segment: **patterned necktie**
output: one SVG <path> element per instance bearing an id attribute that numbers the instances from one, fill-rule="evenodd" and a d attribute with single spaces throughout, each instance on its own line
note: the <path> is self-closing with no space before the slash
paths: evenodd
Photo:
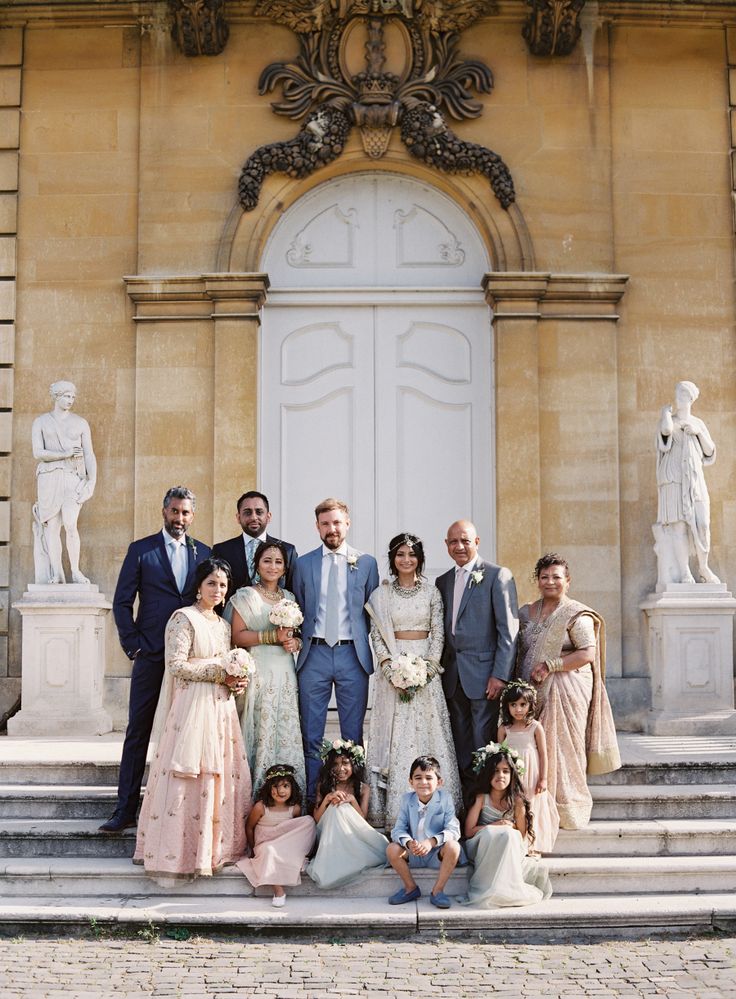
<path id="1" fill-rule="evenodd" d="M 186 543 L 176 543 L 170 546 L 171 563 L 172 568 L 179 592 L 183 593 L 185 587 L 188 569 L 186 547 Z"/>
<path id="2" fill-rule="evenodd" d="M 326 597 L 325 626 L 325 640 L 330 647 L 334 647 L 339 640 L 339 609 L 338 566 L 337 555 L 329 555 L 331 562 Z"/>
<path id="3" fill-rule="evenodd" d="M 254 560 L 255 556 L 255 552 L 259 542 L 257 538 L 251 538 L 246 545 L 246 556 L 248 572 L 251 583 L 255 582 Z"/>
<path id="4" fill-rule="evenodd" d="M 452 633 L 455 634 L 456 623 L 457 617 L 465 588 L 467 583 L 468 575 L 464 569 L 457 569 L 456 572 L 453 601 L 452 616 Z"/>
<path id="5" fill-rule="evenodd" d="M 418 823 L 416 839 L 418 841 L 422 841 L 425 837 L 426 816 L 428 805 L 428 803 L 421 803 L 420 801 L 418 809 Z"/>

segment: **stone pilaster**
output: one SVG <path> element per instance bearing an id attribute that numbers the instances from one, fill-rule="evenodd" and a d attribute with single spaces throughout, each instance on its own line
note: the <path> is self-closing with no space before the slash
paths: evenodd
<path id="1" fill-rule="evenodd" d="M 8 658 L 10 495 L 13 403 L 16 296 L 17 220 L 20 134 L 21 80 L 23 57 L 23 28 L 7 28 L 0 30 L 0 717 L 12 706 L 18 695 L 20 687 L 20 668 L 11 669 Z"/>
<path id="2" fill-rule="evenodd" d="M 497 479 L 499 558 L 513 567 L 520 582 L 520 599 L 534 596 L 527 578 L 537 558 L 545 551 L 558 550 L 569 560 L 574 577 L 572 594 L 600 610 L 608 624 L 608 676 L 621 676 L 621 605 L 619 543 L 620 530 L 616 327 L 618 306 L 628 279 L 621 275 L 569 275 L 534 272 L 503 272 L 487 274 L 483 282 L 487 300 L 492 309 L 495 335 L 497 394 Z"/>

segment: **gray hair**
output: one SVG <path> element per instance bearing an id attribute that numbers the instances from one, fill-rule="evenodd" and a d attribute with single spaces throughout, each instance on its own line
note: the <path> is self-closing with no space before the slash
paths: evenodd
<path id="1" fill-rule="evenodd" d="M 49 390 L 51 396 L 54 400 L 70 390 L 76 397 L 77 393 L 76 386 L 71 381 L 59 380 L 51 384 Z"/>
<path id="2" fill-rule="evenodd" d="M 169 488 L 163 499 L 163 509 L 168 508 L 172 499 L 189 500 L 192 506 L 192 510 L 196 510 L 196 498 L 193 492 L 186 487 L 180 485 Z"/>

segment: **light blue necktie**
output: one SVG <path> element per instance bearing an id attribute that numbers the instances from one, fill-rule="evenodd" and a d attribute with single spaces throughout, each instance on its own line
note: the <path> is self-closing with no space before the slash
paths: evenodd
<path id="1" fill-rule="evenodd" d="M 329 556 L 331 560 L 326 597 L 325 626 L 325 640 L 330 647 L 334 647 L 339 639 L 339 606 L 338 568 L 337 555 L 333 554 Z"/>
<path id="2" fill-rule="evenodd" d="M 186 543 L 175 543 L 170 545 L 171 559 L 172 568 L 179 592 L 182 593 L 185 587 L 188 571 L 188 562 L 186 550 Z"/>

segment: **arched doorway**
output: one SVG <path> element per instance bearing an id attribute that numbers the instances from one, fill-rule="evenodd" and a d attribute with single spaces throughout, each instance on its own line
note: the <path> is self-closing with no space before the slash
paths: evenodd
<path id="1" fill-rule="evenodd" d="M 493 395 L 493 365 L 490 314 L 479 283 L 490 267 L 488 251 L 468 216 L 449 198 L 425 182 L 391 173 L 355 173 L 318 186 L 292 205 L 273 228 L 260 266 L 271 282 L 262 325 L 259 432 L 260 480 L 273 505 L 277 530 L 305 552 L 316 544 L 312 509 L 327 494 L 345 498 L 352 508 L 352 542 L 367 551 L 384 553 L 388 539 L 399 530 L 413 530 L 424 539 L 430 577 L 448 564 L 443 542 L 446 526 L 457 516 L 471 516 L 477 523 L 487 557 L 495 550 Z"/>

